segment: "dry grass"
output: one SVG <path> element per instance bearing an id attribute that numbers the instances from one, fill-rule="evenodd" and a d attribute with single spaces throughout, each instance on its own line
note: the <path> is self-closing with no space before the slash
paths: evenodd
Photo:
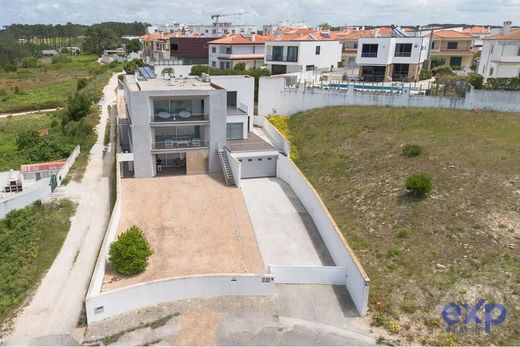
<path id="1" fill-rule="evenodd" d="M 319 192 L 371 278 L 370 308 L 384 327 L 394 332 L 390 337 L 400 343 L 520 344 L 520 137 L 520 114 L 428 109 L 365 107 L 337 107 L 309 111 L 290 117 L 288 127 L 299 153 L 297 163 Z M 441 308 L 451 301 L 467 302 L 472 305 L 481 297 L 505 305 L 508 310 L 507 320 L 501 325 L 493 327 L 492 334 L 444 334 L 445 325 L 441 317 Z M 417 200 L 408 196 L 404 187 L 405 177 L 422 171 L 433 176 L 433 190 L 426 198 Z M 424 150 L 418 157 L 408 158 L 402 155 L 402 147 L 410 143 L 419 144 Z M 445 265 L 445 270 L 438 270 L 436 264 Z"/>

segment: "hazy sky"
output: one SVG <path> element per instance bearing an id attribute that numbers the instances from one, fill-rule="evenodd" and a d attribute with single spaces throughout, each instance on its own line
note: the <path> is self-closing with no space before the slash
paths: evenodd
<path id="1" fill-rule="evenodd" d="M 437 23 L 466 23 L 500 25 L 504 20 L 512 20 L 514 25 L 520 25 L 520 0 L 366 0 L 362 1 L 304 0 L 255 1 L 245 0 L 196 0 L 188 1 L 166 0 L 0 0 L 0 25 L 16 23 L 64 23 L 69 22 L 87 24 L 104 21 L 144 21 L 155 24 L 177 22 L 191 24 L 210 23 L 210 15 L 216 13 L 228 13 L 247 11 L 247 15 L 229 18 L 232 22 L 254 24 L 271 24 L 281 20 L 304 21 L 310 26 L 326 21 L 334 25 L 385 24 L 399 24 L 403 25 Z"/>

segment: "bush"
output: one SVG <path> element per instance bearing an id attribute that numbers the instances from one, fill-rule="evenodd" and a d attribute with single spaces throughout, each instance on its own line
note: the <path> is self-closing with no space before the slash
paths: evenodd
<path id="1" fill-rule="evenodd" d="M 61 54 L 59 54 L 52 57 L 51 62 L 53 64 L 59 64 L 68 63 L 72 61 L 71 57 Z"/>
<path id="2" fill-rule="evenodd" d="M 37 68 L 39 65 L 38 59 L 34 57 L 28 57 L 23 59 L 22 66 L 24 68 Z"/>
<path id="3" fill-rule="evenodd" d="M 484 77 L 481 75 L 477 73 L 469 73 L 466 77 L 467 82 L 468 82 L 476 89 L 482 89 L 483 85 Z"/>
<path id="4" fill-rule="evenodd" d="M 143 231 L 138 227 L 134 225 L 121 234 L 119 236 L 116 241 L 111 244 L 109 252 L 109 260 L 119 274 L 131 276 L 138 274 L 144 271 L 148 264 L 148 259 L 153 253 Z"/>
<path id="5" fill-rule="evenodd" d="M 3 66 L 3 70 L 6 72 L 16 72 L 17 70 L 17 66 L 14 64 L 7 64 Z"/>
<path id="6" fill-rule="evenodd" d="M 191 69 L 191 73 L 189 74 L 196 76 L 201 76 L 203 72 L 204 73 L 208 73 L 209 71 L 209 66 L 205 65 L 193 65 Z"/>
<path id="7" fill-rule="evenodd" d="M 438 66 L 432 69 L 433 74 L 437 77 L 440 77 L 446 75 L 453 75 L 454 73 L 450 65 L 440 65 L 442 66 Z"/>
<path id="8" fill-rule="evenodd" d="M 83 78 L 79 78 L 77 81 L 77 89 L 78 91 L 86 87 L 87 85 L 87 81 L 88 83 L 87 79 Z"/>
<path id="9" fill-rule="evenodd" d="M 406 189 L 410 191 L 410 193 L 416 197 L 421 197 L 428 193 L 432 190 L 432 179 L 430 175 L 424 174 L 418 174 L 410 176 L 406 179 L 405 184 Z"/>
<path id="10" fill-rule="evenodd" d="M 239 70 L 244 71 L 246 70 L 246 64 L 244 63 L 237 63 L 234 67 L 235 70 Z"/>
<path id="11" fill-rule="evenodd" d="M 415 157 L 421 154 L 422 150 L 422 148 L 420 145 L 412 144 L 408 144 L 404 146 L 402 150 L 403 154 L 407 157 Z"/>
<path id="12" fill-rule="evenodd" d="M 501 90 L 520 91 L 520 77 L 514 77 L 510 78 L 488 78 L 487 81 L 487 86 L 485 86 L 489 89 L 497 90 Z"/>
<path id="13" fill-rule="evenodd" d="M 174 74 L 175 72 L 174 68 L 170 67 L 166 67 L 162 70 L 162 74 Z"/>
<path id="14" fill-rule="evenodd" d="M 422 80 L 427 80 L 432 78 L 433 76 L 433 74 L 431 70 L 424 68 L 420 70 L 419 79 Z"/>
<path id="15" fill-rule="evenodd" d="M 67 115 L 69 120 L 79 121 L 79 120 L 87 115 L 90 109 L 92 100 L 88 94 L 84 92 L 76 92 L 73 96 L 69 96 L 66 109 L 67 111 Z"/>
<path id="16" fill-rule="evenodd" d="M 431 65 L 432 69 L 436 67 L 441 66 L 446 64 L 446 59 L 442 57 L 436 56 L 432 56 L 431 59 Z"/>
<path id="17" fill-rule="evenodd" d="M 127 74 L 135 74 L 138 68 L 144 66 L 144 64 L 143 60 L 139 59 L 135 59 L 127 62 L 123 65 L 123 69 L 126 73 Z"/>

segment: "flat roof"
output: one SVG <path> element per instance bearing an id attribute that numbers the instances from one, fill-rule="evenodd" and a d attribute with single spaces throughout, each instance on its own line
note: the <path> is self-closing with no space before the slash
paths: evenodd
<path id="1" fill-rule="evenodd" d="M 157 76 L 156 78 L 147 80 L 139 78 L 137 80 L 134 75 L 126 75 L 126 83 L 131 91 L 151 91 L 174 90 L 213 90 L 217 89 L 209 82 L 205 82 L 198 77 L 193 76 L 181 78 L 176 78 L 172 80 L 166 79 L 162 76 Z"/>

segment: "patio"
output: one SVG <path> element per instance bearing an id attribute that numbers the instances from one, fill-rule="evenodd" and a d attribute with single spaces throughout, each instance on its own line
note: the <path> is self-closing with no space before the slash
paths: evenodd
<path id="1" fill-rule="evenodd" d="M 145 179 L 126 179 L 121 181 L 121 192 L 122 214 L 117 232 L 122 232 L 134 224 L 143 229 L 154 253 L 149 260 L 149 264 L 145 272 L 137 276 L 127 277 L 119 276 L 108 268 L 105 275 L 102 291 L 110 290 L 135 284 L 169 277 L 205 274 L 230 273 L 264 273 L 264 267 L 246 206 L 240 190 L 225 185 L 221 176 L 197 175 L 193 176 L 174 176 Z"/>

